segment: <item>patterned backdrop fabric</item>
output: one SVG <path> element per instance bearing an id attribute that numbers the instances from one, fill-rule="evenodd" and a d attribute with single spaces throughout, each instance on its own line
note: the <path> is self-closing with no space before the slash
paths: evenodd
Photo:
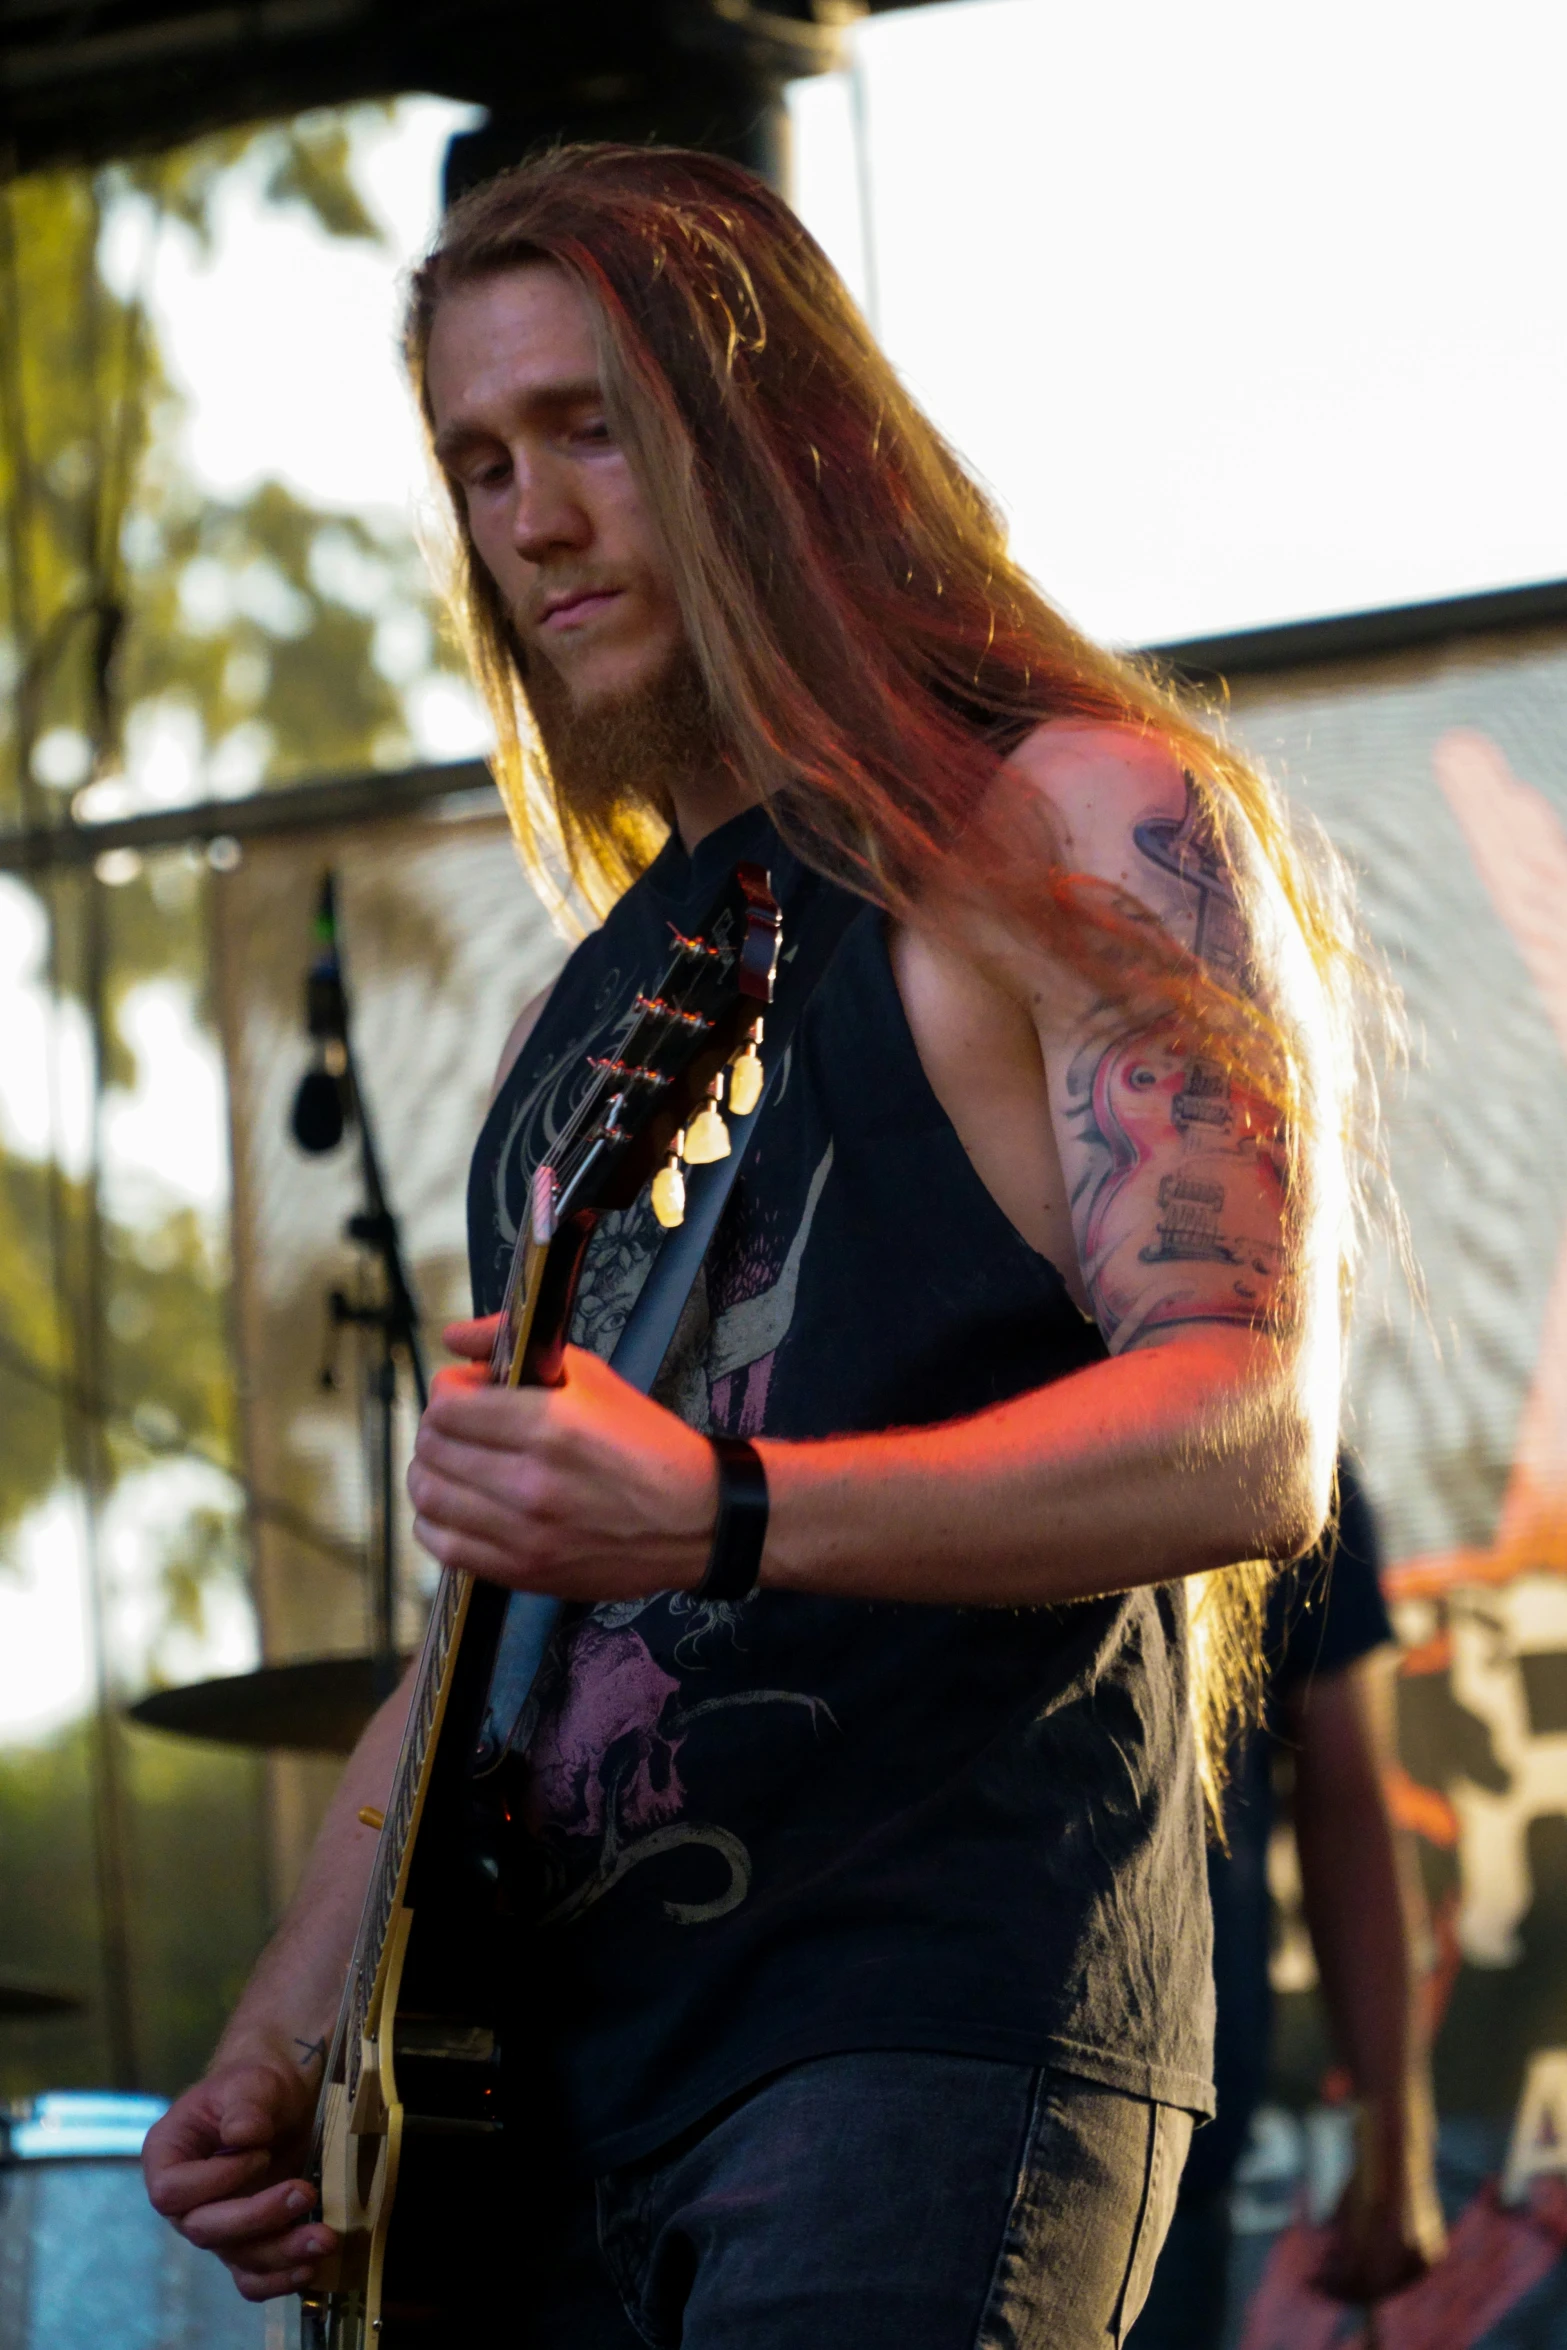
<path id="1" fill-rule="evenodd" d="M 1437 2083 L 1453 2256 L 1430 2281 L 1379 2313 L 1376 2341 L 1405 2350 L 1567 2342 L 1567 2193 L 1548 2176 L 1516 2208 L 1501 2205 L 1495 2183 L 1532 2056 L 1567 2042 L 1567 635 L 1560 630 L 1474 639 L 1407 654 L 1236 681 L 1233 727 L 1352 862 L 1369 931 L 1404 992 L 1410 1024 L 1410 1066 L 1385 1089 L 1388 1146 L 1423 1298 L 1384 1246 L 1363 1282 L 1353 1337 L 1349 1434 L 1379 1516 L 1400 1656 L 1395 1810 L 1417 1841 L 1433 1919 Z M 1327 2053 L 1310 1998 L 1312 1971 L 1286 1829 L 1270 1869 L 1281 1904 L 1274 1976 L 1281 1995 L 1274 2107 L 1264 2115 L 1237 2198 L 1244 2247 L 1234 2329 L 1248 2350 L 1326 2350 L 1366 2340 L 1364 2323 L 1309 2294 L 1310 2237 L 1279 2222 L 1327 2205 L 1348 2151 L 1348 2118 L 1316 2101 Z M 1548 2105 L 1527 2133 L 1539 2160 L 1567 2119 Z"/>

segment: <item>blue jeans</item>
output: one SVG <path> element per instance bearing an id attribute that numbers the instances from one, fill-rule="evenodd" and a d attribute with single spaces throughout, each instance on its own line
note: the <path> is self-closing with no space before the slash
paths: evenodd
<path id="1" fill-rule="evenodd" d="M 1131 2338 L 1129 2350 L 1219 2350 L 1225 2336 L 1232 2241 L 1228 2188 L 1180 2200 L 1140 2318 Z"/>
<path id="2" fill-rule="evenodd" d="M 1192 2118 L 1062 2072 L 921 2052 L 860 2052 L 811 2060 L 772 2077 L 668 2147 L 602 2177 L 547 2223 L 548 2238 L 514 2278 L 524 2319 L 507 2350 L 936 2350 L 1117 2350 L 1141 2305 L 1172 2212 Z"/>

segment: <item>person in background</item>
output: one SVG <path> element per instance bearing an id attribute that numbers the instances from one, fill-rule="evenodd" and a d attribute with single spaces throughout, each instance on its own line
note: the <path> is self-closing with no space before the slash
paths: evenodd
<path id="1" fill-rule="evenodd" d="M 1435 2186 L 1433 2109 L 1419 1989 L 1419 1894 L 1389 1814 L 1382 1771 L 1391 1754 L 1391 1690 L 1385 1651 L 1394 1636 L 1380 1591 L 1378 1538 L 1372 1511 L 1351 1466 L 1341 1459 L 1337 1527 L 1307 1559 L 1278 1578 L 1270 1605 L 1266 1723 L 1237 1759 L 1225 1809 L 1228 1851 L 1210 1847 L 1209 1869 L 1215 1936 L 1217 2118 L 1192 2139 L 1175 2218 L 1128 2350 L 1215 2350 L 1223 2338 L 1231 2241 L 1230 2188 L 1266 2085 L 1271 2021 L 1267 1855 L 1273 1820 L 1273 1762 L 1281 1745 L 1293 1760 L 1295 1828 L 1305 1913 L 1334 2039 L 1362 2112 L 1357 2165 L 1335 2214 L 1317 2286 L 1344 2301 L 1373 2302 L 1423 2276 L 1444 2251 L 1444 2230 Z"/>

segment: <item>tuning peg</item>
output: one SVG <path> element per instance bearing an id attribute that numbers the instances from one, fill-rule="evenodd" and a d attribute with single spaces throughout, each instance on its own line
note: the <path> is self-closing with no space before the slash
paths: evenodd
<path id="1" fill-rule="evenodd" d="M 762 1039 L 763 1023 L 759 1017 L 753 1024 L 745 1045 L 732 1059 L 729 1092 L 730 1111 L 735 1117 L 748 1116 L 756 1107 L 763 1089 L 764 1072 L 757 1048 Z"/>
<path id="2" fill-rule="evenodd" d="M 710 1080 L 707 1092 L 708 1097 L 687 1130 L 683 1152 L 686 1163 L 693 1166 L 714 1162 L 729 1155 L 731 1145 L 727 1127 L 717 1106 L 722 1096 L 722 1074 Z"/>
<path id="3" fill-rule="evenodd" d="M 683 1223 L 685 1211 L 685 1186 L 680 1167 L 680 1153 L 686 1138 L 683 1133 L 676 1136 L 666 1162 L 653 1177 L 651 1188 L 651 1202 L 656 1219 L 663 1229 L 675 1229 Z"/>

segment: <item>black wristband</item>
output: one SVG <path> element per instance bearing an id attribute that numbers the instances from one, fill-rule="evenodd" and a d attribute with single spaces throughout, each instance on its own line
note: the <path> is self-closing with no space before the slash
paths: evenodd
<path id="1" fill-rule="evenodd" d="M 708 1566 L 693 1596 L 704 1600 L 734 1603 L 748 1599 L 757 1588 L 769 1514 L 769 1499 L 764 1465 L 754 1446 L 745 1439 L 716 1434 L 709 1438 L 718 1466 L 718 1508 Z"/>

